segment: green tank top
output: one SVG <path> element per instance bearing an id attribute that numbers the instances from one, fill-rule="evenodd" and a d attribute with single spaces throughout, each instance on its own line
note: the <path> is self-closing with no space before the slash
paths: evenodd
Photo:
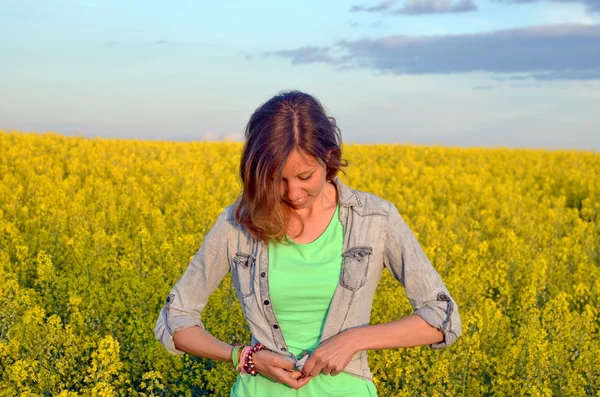
<path id="1" fill-rule="evenodd" d="M 339 220 L 339 203 L 327 228 L 315 241 L 305 244 L 298 244 L 294 242 L 290 244 L 269 244 L 269 287 L 271 302 L 286 343 L 290 352 L 301 358 L 303 350 L 310 353 L 318 346 L 329 308 L 334 292 L 338 284 L 341 270 L 344 232 Z M 373 382 L 343 372 L 336 376 L 319 375 L 299 390 L 274 382 L 260 374 L 255 377 L 240 375 L 230 391 L 232 397 L 260 397 L 267 396 L 284 397 L 333 396 L 356 397 L 369 397 L 378 396 Z"/>

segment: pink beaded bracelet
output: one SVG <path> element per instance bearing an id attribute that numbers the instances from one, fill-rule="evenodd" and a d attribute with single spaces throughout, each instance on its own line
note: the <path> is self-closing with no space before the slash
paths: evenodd
<path id="1" fill-rule="evenodd" d="M 260 343 L 258 343 L 252 347 L 244 349 L 244 355 L 242 356 L 243 364 L 242 366 L 243 372 L 250 374 L 251 376 L 255 376 L 258 374 L 255 368 L 253 357 L 254 353 L 261 350 L 268 350 L 265 346 Z"/>
<path id="2" fill-rule="evenodd" d="M 240 359 L 239 361 L 238 368 L 240 371 L 242 375 L 248 374 L 245 370 L 245 363 L 249 352 L 251 348 L 251 346 L 245 346 L 240 355 Z"/>

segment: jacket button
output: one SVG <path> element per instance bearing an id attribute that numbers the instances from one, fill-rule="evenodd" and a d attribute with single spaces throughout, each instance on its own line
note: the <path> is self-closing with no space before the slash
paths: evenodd
<path id="1" fill-rule="evenodd" d="M 261 272 L 260 276 L 263 277 L 267 276 L 266 275 L 266 273 L 265 272 Z"/>
<path id="2" fill-rule="evenodd" d="M 264 300 L 263 304 L 264 302 L 264 305 L 269 305 L 270 301 L 269 303 L 269 300 Z"/>
<path id="3" fill-rule="evenodd" d="M 276 324 L 274 324 L 273 327 L 275 329 L 279 329 L 279 326 Z"/>

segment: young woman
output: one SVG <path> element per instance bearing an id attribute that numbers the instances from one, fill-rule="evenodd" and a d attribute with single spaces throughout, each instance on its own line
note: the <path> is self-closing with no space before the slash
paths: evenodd
<path id="1" fill-rule="evenodd" d="M 377 396 L 367 360 L 366 350 L 429 345 L 433 348 L 443 348 L 453 343 L 461 333 L 461 323 L 457 306 L 408 227 L 393 204 L 371 194 L 351 189 L 337 178 L 338 171 L 346 164 L 341 155 L 341 136 L 335 120 L 328 116 L 316 98 L 302 92 L 292 91 L 278 94 L 258 108 L 251 117 L 245 131 L 246 139 L 240 166 L 243 191 L 238 200 L 224 210 L 205 238 L 203 243 L 181 278 L 172 289 L 160 314 L 155 329 L 156 336 L 172 354 L 187 353 L 206 358 L 232 362 L 241 373 L 231 390 L 231 396 Z M 229 271 L 246 319 L 252 332 L 251 346 L 233 346 L 206 333 L 201 321 L 201 314 L 210 295 Z M 413 314 L 389 323 L 369 325 L 373 296 L 384 267 L 401 283 L 414 310 Z"/>

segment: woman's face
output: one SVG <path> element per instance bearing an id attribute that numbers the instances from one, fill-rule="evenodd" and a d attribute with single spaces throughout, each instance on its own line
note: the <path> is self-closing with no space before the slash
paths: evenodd
<path id="1" fill-rule="evenodd" d="M 326 177 L 326 167 L 322 160 L 318 160 L 309 155 L 304 155 L 295 149 L 287 159 L 283 167 L 280 183 L 280 196 L 285 203 L 294 209 L 310 208 L 321 195 L 327 182 Z"/>

